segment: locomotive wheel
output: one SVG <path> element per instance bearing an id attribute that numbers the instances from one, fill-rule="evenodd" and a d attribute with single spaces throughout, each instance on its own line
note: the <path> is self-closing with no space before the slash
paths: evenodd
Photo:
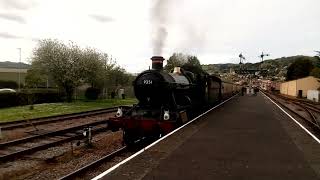
<path id="1" fill-rule="evenodd" d="M 124 130 L 123 133 L 123 138 L 124 144 L 126 144 L 128 146 L 133 145 L 135 141 L 135 139 L 133 133 L 129 133 L 128 131 Z"/>

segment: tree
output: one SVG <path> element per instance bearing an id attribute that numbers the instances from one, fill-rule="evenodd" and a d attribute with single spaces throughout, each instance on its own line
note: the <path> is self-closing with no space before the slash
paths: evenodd
<path id="1" fill-rule="evenodd" d="M 33 67 L 30 68 L 27 72 L 27 74 L 25 78 L 26 84 L 26 86 L 32 88 L 36 88 L 41 85 L 46 83 L 46 76 L 48 75 L 43 74 L 40 70 L 33 66 Z"/>
<path id="2" fill-rule="evenodd" d="M 111 86 L 111 89 L 115 90 L 120 86 L 124 86 L 131 85 L 129 80 L 132 79 L 130 74 L 126 73 L 124 69 L 118 66 L 115 67 L 109 71 L 108 70 L 107 79 L 107 83 L 110 88 Z"/>
<path id="3" fill-rule="evenodd" d="M 320 68 L 320 52 L 319 55 L 314 57 L 315 58 L 314 65 L 319 68 Z"/>
<path id="4" fill-rule="evenodd" d="M 169 72 L 173 71 L 174 67 L 186 67 L 184 68 L 196 67 L 199 69 L 201 69 L 201 65 L 199 59 L 195 56 L 185 54 L 181 53 L 173 53 L 173 55 L 169 58 L 165 67 L 163 68 L 168 72 Z"/>
<path id="5" fill-rule="evenodd" d="M 314 51 L 318 54 L 315 56 L 320 57 L 320 51 Z"/>
<path id="6" fill-rule="evenodd" d="M 202 67 L 201 66 L 199 59 L 195 56 L 187 56 L 187 62 L 184 64 L 186 65 L 198 67 Z"/>
<path id="7" fill-rule="evenodd" d="M 40 41 L 37 47 L 34 49 L 32 61 L 32 67 L 30 73 L 30 84 L 41 81 L 40 77 L 51 77 L 58 86 L 60 88 L 64 90 L 67 96 L 67 100 L 70 102 L 72 98 L 75 88 L 80 85 L 86 83 L 90 84 L 92 88 L 99 89 L 100 93 L 102 88 L 113 87 L 127 83 L 128 79 L 128 75 L 125 70 L 117 66 L 116 62 L 109 59 L 107 54 L 101 52 L 95 49 L 91 48 L 82 49 L 74 43 L 65 44 L 57 40 L 46 39 Z"/>
<path id="8" fill-rule="evenodd" d="M 187 59 L 186 55 L 185 55 L 181 53 L 173 53 L 173 55 L 169 58 L 165 67 L 164 68 L 165 71 L 169 72 L 173 71 L 174 67 L 180 67 L 185 63 Z"/>
<path id="9" fill-rule="evenodd" d="M 32 60 L 32 64 L 42 71 L 42 73 L 52 77 L 55 82 L 60 88 L 64 90 L 67 96 L 67 101 L 71 102 L 74 91 L 76 87 L 82 83 L 82 78 L 85 71 L 85 65 L 82 59 L 82 53 L 80 47 L 79 47 L 73 43 L 66 45 L 61 42 L 57 40 L 46 39 L 39 42 L 38 46 L 34 50 Z"/>
<path id="10" fill-rule="evenodd" d="M 313 63 L 308 59 L 308 58 L 300 57 L 288 67 L 287 74 L 287 80 L 292 80 L 301 78 L 305 77 L 309 75 L 311 71 L 314 67 Z"/>
<path id="11" fill-rule="evenodd" d="M 316 77 L 316 78 L 320 78 L 320 68 L 319 67 L 315 67 L 311 72 L 310 75 Z"/>
<path id="12" fill-rule="evenodd" d="M 91 87 L 101 89 L 104 87 L 104 79 L 106 75 L 106 71 L 108 70 L 105 66 L 109 64 L 109 60 L 107 54 L 101 53 L 95 49 L 87 48 L 82 53 L 82 57 L 83 69 L 82 74 L 83 80 L 91 85 Z"/>

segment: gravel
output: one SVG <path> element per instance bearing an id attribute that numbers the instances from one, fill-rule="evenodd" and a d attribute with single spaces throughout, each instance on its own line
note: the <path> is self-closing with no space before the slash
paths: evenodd
<path id="1" fill-rule="evenodd" d="M 56 179 L 70 173 L 75 170 L 112 152 L 122 147 L 122 131 L 114 132 L 107 131 L 94 135 L 92 140 L 93 146 L 89 148 L 86 145 L 83 141 L 80 141 L 80 145 L 77 147 L 77 141 L 67 143 L 41 151 L 25 157 L 24 159 L 20 159 L 12 162 L 0 163 L 1 172 L 0 179 Z"/>

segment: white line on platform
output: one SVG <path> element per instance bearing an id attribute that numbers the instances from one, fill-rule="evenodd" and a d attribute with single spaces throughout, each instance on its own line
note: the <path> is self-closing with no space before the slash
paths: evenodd
<path id="1" fill-rule="evenodd" d="M 301 124 L 287 112 L 281 107 L 270 98 L 262 92 L 263 95 L 265 96 L 273 103 L 288 116 L 297 124 L 305 131 L 316 141 L 319 143 L 320 143 L 320 140 L 314 135 L 309 131 Z"/>
<path id="2" fill-rule="evenodd" d="M 217 105 L 203 113 L 190 121 L 182 126 L 178 128 L 166 135 L 156 141 L 144 148 L 134 154 L 122 161 L 115 165 L 99 175 L 93 178 L 92 180 L 97 180 L 103 177 L 111 172 L 123 164 L 124 164 L 130 160 L 137 156 L 146 150 L 150 148 L 161 141 L 165 139 L 171 135 L 178 131 L 184 127 L 198 119 L 212 110 L 218 107 L 227 102 L 239 94 L 237 94 L 233 96 Z"/>

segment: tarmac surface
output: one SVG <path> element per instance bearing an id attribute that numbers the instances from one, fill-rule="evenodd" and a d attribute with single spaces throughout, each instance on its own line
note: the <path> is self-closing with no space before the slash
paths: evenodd
<path id="1" fill-rule="evenodd" d="M 319 144 L 316 142 L 300 128 L 263 95 L 259 93 L 258 96 L 240 96 L 236 97 L 194 122 L 175 133 L 103 177 L 103 179 L 115 179 L 119 180 L 130 179 L 156 180 L 171 179 L 189 179 L 210 180 L 215 179 L 219 180 L 230 179 L 260 179 L 273 180 L 296 179 L 307 180 L 320 179 L 320 151 Z"/>

